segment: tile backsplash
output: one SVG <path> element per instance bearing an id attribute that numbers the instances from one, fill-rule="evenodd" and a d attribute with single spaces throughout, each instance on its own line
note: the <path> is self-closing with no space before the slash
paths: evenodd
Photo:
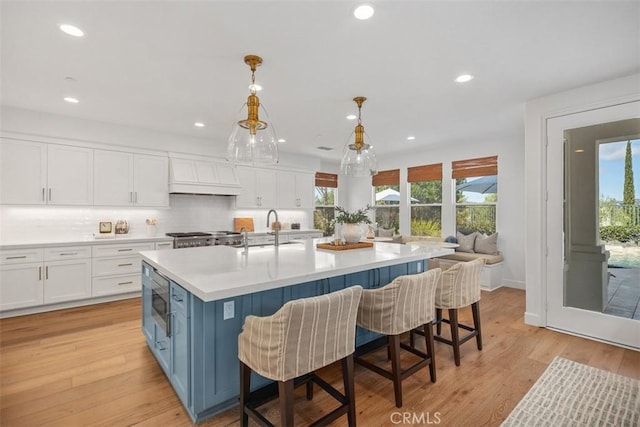
<path id="1" fill-rule="evenodd" d="M 99 221 L 111 221 L 115 227 L 116 220 L 126 219 L 130 227 L 129 236 L 142 237 L 147 235 L 146 219 L 157 219 L 156 236 L 170 232 L 232 230 L 234 216 L 253 216 L 257 231 L 266 231 L 266 210 L 234 211 L 234 198 L 227 196 L 200 196 L 177 194 L 171 194 L 169 208 L 142 208 L 77 206 L 22 206 L 0 205 L 0 242 L 16 242 L 41 238 L 49 240 L 58 238 L 62 240 L 89 238 L 98 233 Z M 285 218 L 291 222 L 300 222 L 303 228 L 309 228 L 309 213 L 302 211 L 287 211 L 279 212 L 281 221 Z"/>

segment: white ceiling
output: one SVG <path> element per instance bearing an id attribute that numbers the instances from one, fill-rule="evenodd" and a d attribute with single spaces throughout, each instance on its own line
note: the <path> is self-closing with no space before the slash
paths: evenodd
<path id="1" fill-rule="evenodd" d="M 363 123 L 380 156 L 420 147 L 484 139 L 522 137 L 524 104 L 528 100 L 567 89 L 640 72 L 640 2 L 548 1 L 373 1 L 377 13 L 368 21 L 356 21 L 351 13 L 357 1 L 155 1 L 41 2 L 1 1 L 1 100 L 4 105 L 127 125 L 225 142 L 235 118 L 248 93 L 250 71 L 243 61 L 244 54 L 258 54 L 265 59 L 255 78 L 265 89 L 259 93 L 279 136 L 288 141 L 280 146 L 283 151 L 338 159 L 355 122 L 344 119 L 347 114 L 356 112 L 353 96 L 368 96 L 362 111 Z M 57 30 L 58 23 L 71 23 L 85 30 L 85 38 L 75 39 Z M 476 79 L 464 86 L 452 80 L 462 72 L 474 74 Z M 70 94 L 81 101 L 74 106 L 61 99 Z M 335 148 L 330 153 L 315 149 L 321 145 Z M 194 121 L 206 122 L 206 128 L 194 128 Z M 405 140 L 410 134 L 417 138 L 412 142 Z"/>

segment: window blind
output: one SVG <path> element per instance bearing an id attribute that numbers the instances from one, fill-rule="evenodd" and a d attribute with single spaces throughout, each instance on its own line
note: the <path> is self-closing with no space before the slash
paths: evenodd
<path id="1" fill-rule="evenodd" d="M 442 180 L 442 163 L 435 164 L 412 167 L 409 167 L 408 170 L 407 182 L 420 182 L 436 180 Z"/>
<path id="2" fill-rule="evenodd" d="M 490 157 L 486 157 L 452 162 L 452 178 L 456 179 L 460 178 L 464 178 L 481 176 L 498 175 L 498 156 L 492 156 Z"/>
<path id="3" fill-rule="evenodd" d="M 315 186 L 320 187 L 325 187 L 338 188 L 338 175 L 329 173 L 316 172 L 315 177 Z"/>
<path id="4" fill-rule="evenodd" d="M 400 172 L 399 168 L 394 170 L 380 171 L 372 177 L 372 186 L 391 185 L 399 185 L 400 181 L 399 176 L 400 176 Z"/>

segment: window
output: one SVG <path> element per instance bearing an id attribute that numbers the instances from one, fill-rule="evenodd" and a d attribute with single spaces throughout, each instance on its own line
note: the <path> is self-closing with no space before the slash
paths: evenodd
<path id="1" fill-rule="evenodd" d="M 442 206 L 442 164 L 436 164 L 413 167 L 408 168 L 408 174 L 407 179 L 409 186 L 411 213 L 411 235 L 434 236 L 442 236 L 442 222 L 441 218 Z"/>
<path id="2" fill-rule="evenodd" d="M 375 221 L 379 227 L 387 229 L 393 229 L 396 234 L 399 230 L 399 207 L 400 203 L 399 180 L 399 169 L 382 171 L 372 177 L 372 184 L 375 194 Z"/>
<path id="3" fill-rule="evenodd" d="M 338 178 L 337 174 L 333 174 L 317 172 L 315 176 L 315 199 L 314 203 L 315 207 L 314 214 L 314 228 L 323 231 L 324 236 L 329 236 L 334 234 L 333 220 L 335 217 L 335 208 L 337 200 L 337 194 Z"/>
<path id="4" fill-rule="evenodd" d="M 466 234 L 477 231 L 487 234 L 493 234 L 496 230 L 497 181 L 498 168 L 497 161 L 497 156 L 488 157 L 452 162 L 452 177 L 455 181 L 456 189 L 456 231 Z"/>

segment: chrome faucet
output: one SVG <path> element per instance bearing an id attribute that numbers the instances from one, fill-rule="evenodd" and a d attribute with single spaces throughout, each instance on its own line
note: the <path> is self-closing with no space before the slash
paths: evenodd
<path id="1" fill-rule="evenodd" d="M 242 228 L 241 226 L 240 233 L 244 234 L 243 235 L 243 239 L 245 252 L 246 251 L 248 251 L 248 233 L 247 229 L 243 226 Z"/>
<path id="2" fill-rule="evenodd" d="M 267 227 L 269 227 L 270 226 L 269 221 L 271 213 L 273 212 L 275 216 L 275 224 L 276 222 L 275 231 L 275 237 L 274 244 L 275 246 L 279 246 L 279 224 L 278 215 L 275 209 L 271 209 L 268 213 L 267 218 Z"/>

